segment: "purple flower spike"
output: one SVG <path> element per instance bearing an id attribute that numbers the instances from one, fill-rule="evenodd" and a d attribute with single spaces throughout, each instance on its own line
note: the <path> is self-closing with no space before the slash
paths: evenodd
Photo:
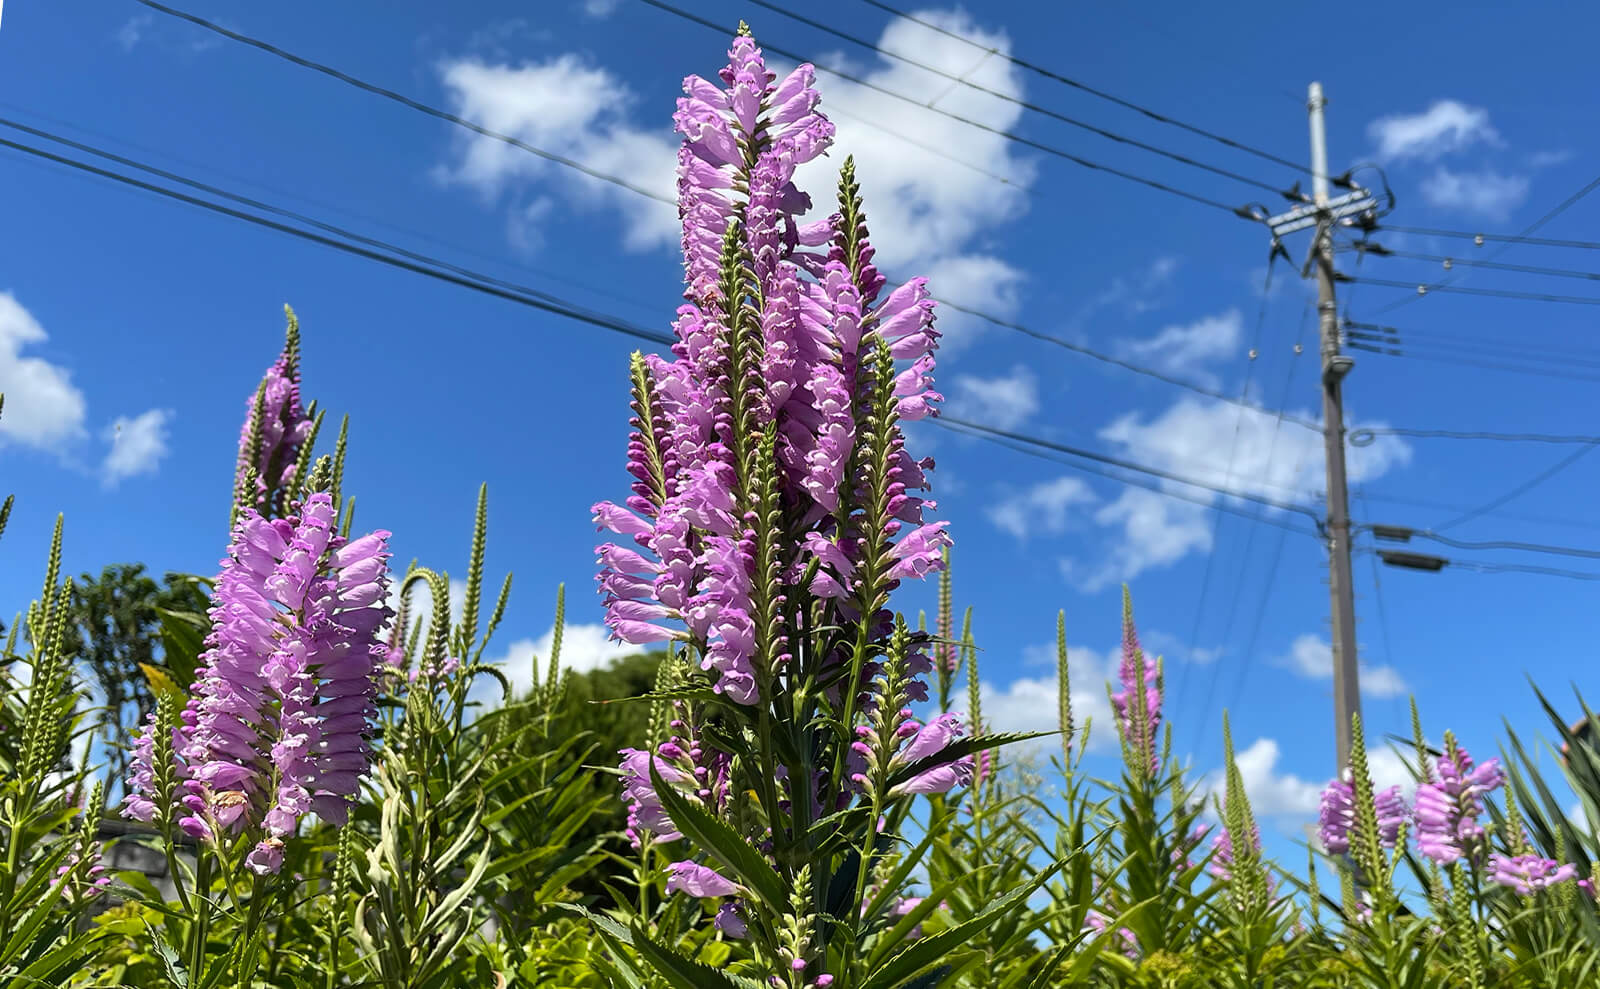
<path id="1" fill-rule="evenodd" d="M 185 832 L 204 839 L 259 828 L 260 838 L 247 863 L 258 873 L 274 873 L 281 866 L 284 844 L 308 812 L 342 825 L 370 761 L 371 718 L 376 715 L 376 678 L 388 655 L 378 633 L 391 613 L 381 603 L 388 592 L 386 532 L 380 531 L 347 543 L 334 530 L 335 513 L 330 495 L 316 492 L 301 505 L 299 516 L 269 520 L 247 507 L 235 528 L 230 554 L 217 583 L 211 615 L 213 627 L 175 743 L 183 806 L 189 813 L 178 822 Z M 152 722 L 135 745 L 135 760 L 123 814 L 147 821 L 155 816 Z"/>
<path id="2" fill-rule="evenodd" d="M 1563 864 L 1533 854 L 1509 857 L 1496 853 L 1490 857 L 1491 879 L 1498 884 L 1512 889 L 1523 897 L 1530 897 L 1540 890 L 1549 889 L 1558 883 L 1572 879 L 1576 876 L 1576 867 L 1570 864 Z"/>
<path id="3" fill-rule="evenodd" d="M 1319 837 L 1325 850 L 1330 854 L 1343 855 L 1349 851 L 1349 837 L 1355 823 L 1354 790 L 1347 771 L 1344 778 L 1331 782 L 1325 789 L 1321 797 L 1319 816 Z M 1381 846 L 1391 851 L 1398 842 L 1400 828 L 1411 815 L 1397 786 L 1376 793 L 1374 798 Z"/>
<path id="4" fill-rule="evenodd" d="M 248 397 L 246 418 L 241 430 L 235 489 L 243 503 L 265 514 L 281 514 L 286 506 L 285 500 L 294 481 L 301 447 L 309 438 L 314 424 L 302 404 L 299 358 L 299 334 L 297 324 L 291 311 L 287 341 L 277 361 L 269 368 L 257 390 Z M 254 486 L 245 485 L 246 471 L 255 469 Z"/>
<path id="5" fill-rule="evenodd" d="M 1448 865 L 1473 850 L 1486 833 L 1476 819 L 1483 811 L 1482 796 L 1501 786 L 1504 778 L 1497 759 L 1491 759 L 1476 767 L 1466 749 L 1456 748 L 1453 755 L 1443 755 L 1437 760 L 1438 781 L 1419 785 L 1417 792 L 1415 814 L 1419 851 L 1437 864 Z"/>

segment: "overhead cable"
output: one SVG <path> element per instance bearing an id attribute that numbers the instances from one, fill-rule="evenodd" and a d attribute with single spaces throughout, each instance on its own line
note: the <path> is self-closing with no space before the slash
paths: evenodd
<path id="1" fill-rule="evenodd" d="M 972 81 L 964 76 L 949 72 L 912 57 L 883 48 L 871 41 L 791 10 L 769 0 L 748 0 L 748 2 L 872 51 L 950 81 L 956 84 L 1089 132 L 1106 139 L 1164 157 L 1173 161 L 1277 194 L 1283 191 L 1281 187 L 1106 129 L 1032 102 Z M 924 108 L 937 111 L 933 101 L 921 104 Z"/>
<path id="2" fill-rule="evenodd" d="M 911 22 L 989 53 L 1026 70 L 1114 104 L 1139 113 L 1152 120 L 1176 127 L 1281 166 L 1306 174 L 1311 174 L 1310 167 L 1159 112 L 989 46 L 880 0 L 862 0 L 867 4 Z"/>

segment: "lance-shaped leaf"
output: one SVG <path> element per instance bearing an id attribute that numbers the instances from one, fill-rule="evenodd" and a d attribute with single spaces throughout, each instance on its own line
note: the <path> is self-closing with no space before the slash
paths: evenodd
<path id="1" fill-rule="evenodd" d="M 915 942 L 875 971 L 861 984 L 860 989 L 898 989 L 927 972 L 949 961 L 949 956 L 978 934 L 1013 911 L 1054 875 L 1064 863 L 1058 860 L 1026 884 L 1000 897 L 967 921 Z"/>
<path id="2" fill-rule="evenodd" d="M 984 750 L 1018 742 L 1051 736 L 1060 733 L 1053 731 L 1019 733 L 998 733 L 969 736 L 952 742 L 936 753 L 901 768 L 891 775 L 889 782 L 891 789 L 923 773 L 961 758 Z"/>
<path id="3" fill-rule="evenodd" d="M 653 786 L 670 818 L 682 833 L 732 871 L 736 880 L 762 898 L 772 909 L 781 911 L 789 899 L 785 884 L 777 872 L 750 844 L 746 839 L 698 803 L 682 796 L 661 775 L 653 757 L 648 760 Z"/>

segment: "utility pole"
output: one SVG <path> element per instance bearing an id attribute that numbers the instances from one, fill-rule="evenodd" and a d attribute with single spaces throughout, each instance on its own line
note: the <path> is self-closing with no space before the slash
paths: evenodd
<path id="1" fill-rule="evenodd" d="M 1313 81 L 1308 89 L 1312 179 L 1312 201 L 1266 221 L 1276 242 L 1283 234 L 1314 227 L 1314 240 L 1304 273 L 1308 277 L 1314 268 L 1318 286 L 1322 397 L 1326 470 L 1327 518 L 1325 536 L 1329 552 L 1333 680 L 1337 773 L 1348 768 L 1352 743 L 1352 717 L 1360 713 L 1360 702 L 1351 557 L 1351 523 L 1349 518 L 1342 394 L 1342 381 L 1355 362 L 1341 353 L 1333 257 L 1333 228 L 1340 220 L 1373 210 L 1377 204 L 1369 192 L 1346 181 L 1350 192 L 1330 200 L 1323 110 L 1325 105 L 1321 84 Z"/>

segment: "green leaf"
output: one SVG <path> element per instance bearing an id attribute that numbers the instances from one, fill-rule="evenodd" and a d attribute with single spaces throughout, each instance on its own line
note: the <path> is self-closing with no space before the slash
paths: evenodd
<path id="1" fill-rule="evenodd" d="M 184 685 L 192 682 L 199 657 L 204 648 L 204 640 L 210 625 L 206 616 L 192 612 L 180 612 L 157 608 L 162 627 L 164 664 L 171 677 L 177 684 Z"/>
<path id="2" fill-rule="evenodd" d="M 682 833 L 735 873 L 734 878 L 762 898 L 773 911 L 781 914 L 787 905 L 788 896 L 785 883 L 776 871 L 746 839 L 697 803 L 682 796 L 661 775 L 654 757 L 648 760 L 655 791 L 672 821 Z"/>
<path id="3" fill-rule="evenodd" d="M 896 989 L 946 962 L 949 956 L 975 936 L 1018 907 L 1060 869 L 1064 863 L 1057 861 L 1026 884 L 1002 896 L 967 921 L 917 941 L 892 958 L 861 984 L 860 989 Z"/>
<path id="4" fill-rule="evenodd" d="M 971 736 L 955 741 L 936 753 L 902 768 L 891 776 L 889 782 L 892 788 L 922 773 L 971 754 L 1013 743 L 1057 735 L 1058 731 L 1013 733 L 997 733 Z"/>

